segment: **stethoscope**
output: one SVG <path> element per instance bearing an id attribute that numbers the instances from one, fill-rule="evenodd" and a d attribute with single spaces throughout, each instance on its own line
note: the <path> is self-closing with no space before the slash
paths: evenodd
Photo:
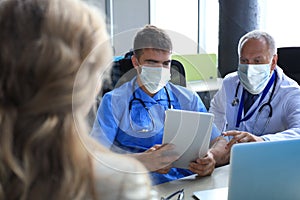
<path id="1" fill-rule="evenodd" d="M 267 119 L 263 129 L 261 132 L 264 132 L 265 129 L 269 123 L 271 118 L 273 114 L 273 109 L 271 103 L 271 101 L 273 97 L 277 83 L 277 73 L 275 70 L 267 85 L 263 91 L 259 101 L 258 106 L 254 109 L 253 109 L 251 113 L 247 114 L 246 115 L 242 120 L 241 118 L 243 109 L 244 97 L 244 89 L 243 91 L 241 100 L 241 104 L 240 102 L 238 98 L 238 94 L 240 83 L 240 81 L 236 87 L 235 96 L 231 104 L 232 106 L 236 106 L 239 105 L 239 108 L 236 123 L 236 128 L 238 128 L 241 122 L 250 119 L 251 117 L 259 106 L 268 92 L 274 82 L 274 84 L 270 96 L 267 102 L 261 105 L 259 109 L 258 108 L 258 113 L 254 122 L 253 128 L 256 124 L 259 117 L 259 116 L 264 108 L 268 107 L 269 109 L 268 119 Z"/>
<path id="2" fill-rule="evenodd" d="M 155 126 L 154 120 L 149 108 L 148 108 L 143 100 L 139 98 L 137 98 L 135 92 L 137 91 L 133 91 L 133 97 L 129 102 L 129 117 L 130 125 L 132 129 L 133 130 L 137 132 L 141 132 L 143 133 L 147 132 L 151 132 L 154 130 Z M 147 127 L 144 126 L 142 127 L 137 126 L 136 123 L 132 122 L 134 121 L 131 116 L 131 112 L 133 103 L 134 101 L 138 101 L 143 107 L 146 110 L 151 121 L 151 125 Z M 171 109 L 173 108 L 168 90 L 167 89 L 165 85 L 164 88 L 164 89 L 166 93 L 168 100 L 168 108 Z"/>

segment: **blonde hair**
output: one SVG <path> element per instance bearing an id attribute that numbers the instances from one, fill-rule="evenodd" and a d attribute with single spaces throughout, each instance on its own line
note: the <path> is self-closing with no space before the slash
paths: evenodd
<path id="1" fill-rule="evenodd" d="M 112 54 L 104 21 L 95 9 L 78 0 L 5 0 L 0 2 L 0 157 L 0 199 L 77 199 L 96 198 L 95 193 L 91 159 L 82 142 L 86 138 L 80 132 L 86 130 L 83 116 L 92 103 L 96 94 L 95 90 L 98 74 L 105 69 L 111 58 Z"/>

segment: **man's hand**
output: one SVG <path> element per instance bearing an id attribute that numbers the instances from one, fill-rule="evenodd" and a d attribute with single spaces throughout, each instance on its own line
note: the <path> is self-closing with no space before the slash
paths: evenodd
<path id="1" fill-rule="evenodd" d="M 257 136 L 254 135 L 248 132 L 241 131 L 237 131 L 233 130 L 234 131 L 229 131 L 221 133 L 225 136 L 230 136 L 233 138 L 227 143 L 226 148 L 226 149 L 230 149 L 235 143 L 240 143 L 253 142 L 257 142 L 264 141 L 261 137 Z"/>
<path id="2" fill-rule="evenodd" d="M 206 176 L 211 175 L 215 168 L 216 162 L 212 153 L 211 154 L 210 150 L 204 158 L 199 158 L 195 161 L 190 163 L 189 166 L 189 170 L 190 170 L 194 173 L 198 174 L 200 176 Z"/>
<path id="3" fill-rule="evenodd" d="M 179 155 L 175 153 L 174 149 L 174 145 L 170 144 L 164 144 L 162 145 L 156 145 L 152 147 L 146 151 L 142 153 L 136 154 L 134 154 L 134 157 L 144 164 L 144 165 L 149 171 L 156 172 L 164 174 L 169 172 L 170 168 L 172 167 L 172 163 L 179 158 Z"/>
<path id="4" fill-rule="evenodd" d="M 229 163 L 230 155 L 230 149 L 227 149 L 226 146 L 228 142 L 223 136 L 220 136 L 216 138 L 211 142 L 211 147 L 209 150 L 209 152 L 213 154 L 213 158 L 214 158 L 216 162 L 216 166 L 221 166 L 225 165 Z"/>

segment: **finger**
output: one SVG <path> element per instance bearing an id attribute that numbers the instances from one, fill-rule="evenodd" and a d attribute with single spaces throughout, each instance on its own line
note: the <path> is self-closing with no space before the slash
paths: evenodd
<path id="1" fill-rule="evenodd" d="M 232 138 L 226 145 L 225 149 L 229 149 L 232 148 L 233 145 L 239 142 L 237 140 L 236 138 Z"/>
<path id="2" fill-rule="evenodd" d="M 194 163 L 190 163 L 189 168 L 189 170 L 193 172 L 199 174 L 197 175 L 203 176 L 210 175 L 213 171 L 215 167 L 216 166 L 212 163 L 204 165 Z"/>
<path id="3" fill-rule="evenodd" d="M 157 144 L 153 146 L 144 152 L 151 152 L 156 151 L 163 148 L 166 149 L 170 149 L 171 151 L 172 147 L 174 150 L 175 146 L 176 145 L 170 144 L 164 143 L 166 144 Z"/>
<path id="4" fill-rule="evenodd" d="M 247 132 L 242 132 L 237 138 L 237 142 L 240 143 L 242 143 L 254 141 L 253 139 L 253 135 Z"/>
<path id="5" fill-rule="evenodd" d="M 154 171 L 160 174 L 166 174 L 170 171 L 168 170 L 161 169 L 156 171 Z"/>
<path id="6" fill-rule="evenodd" d="M 170 164 L 169 166 L 156 170 L 157 173 L 164 174 L 168 173 L 171 168 Z"/>
<path id="7" fill-rule="evenodd" d="M 157 144 L 153 146 L 145 151 L 146 152 L 152 152 L 157 150 L 163 146 L 165 144 Z"/>
<path id="8" fill-rule="evenodd" d="M 153 148 L 158 149 L 164 146 L 166 144 L 156 144 L 152 147 L 150 148 Z"/>
<path id="9" fill-rule="evenodd" d="M 175 145 L 171 143 L 164 143 L 166 144 L 162 144 L 158 149 L 170 150 L 174 150 L 175 149 Z"/>
<path id="10" fill-rule="evenodd" d="M 245 136 L 247 137 L 244 137 L 238 140 L 238 143 L 243 143 L 250 142 L 250 141 L 249 137 Z"/>
<path id="11" fill-rule="evenodd" d="M 258 137 L 252 134 L 247 132 L 247 136 L 241 139 L 240 141 L 243 142 L 255 142 L 260 140 L 256 138 L 258 138 Z"/>
<path id="12" fill-rule="evenodd" d="M 168 173 L 169 171 L 172 167 L 172 166 L 173 165 L 170 164 L 166 165 L 162 167 L 157 170 L 158 173 Z"/>
<path id="13" fill-rule="evenodd" d="M 158 149 L 154 146 L 145 151 L 146 152 L 152 152 L 157 150 Z"/>
<path id="14" fill-rule="evenodd" d="M 215 161 L 214 160 L 213 158 L 206 155 L 206 156 L 202 158 L 198 158 L 195 162 L 202 165 L 207 165 Z"/>
<path id="15" fill-rule="evenodd" d="M 203 158 L 199 158 L 195 161 L 190 163 L 191 166 L 196 169 L 199 168 L 197 169 L 201 169 L 212 168 L 210 167 L 216 164 L 216 163 L 214 159 L 210 156 L 205 155 L 207 156 Z"/>
<path id="16" fill-rule="evenodd" d="M 223 132 L 222 135 L 227 136 L 233 136 L 233 137 L 240 134 L 242 132 L 238 131 L 225 131 L 227 132 Z"/>
<path id="17" fill-rule="evenodd" d="M 226 144 L 227 149 L 231 148 L 233 144 L 234 145 L 236 143 L 240 143 L 248 141 L 249 132 L 248 134 L 248 132 L 244 132 L 236 131 L 235 133 L 236 135 L 229 141 L 227 145 Z"/>

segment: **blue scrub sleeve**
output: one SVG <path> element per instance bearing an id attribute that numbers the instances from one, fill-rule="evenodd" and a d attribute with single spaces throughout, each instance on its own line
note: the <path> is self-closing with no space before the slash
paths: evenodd
<path id="1" fill-rule="evenodd" d="M 213 124 L 211 136 L 211 141 L 220 136 L 221 136 L 221 133 L 214 123 Z"/>
<path id="2" fill-rule="evenodd" d="M 115 139 L 118 127 L 118 126 L 114 117 L 112 108 L 111 99 L 112 95 L 108 93 L 108 94 L 104 95 L 102 99 L 99 107 L 97 113 L 93 128 L 91 135 L 98 141 L 108 148 L 110 148 L 112 145 Z"/>

